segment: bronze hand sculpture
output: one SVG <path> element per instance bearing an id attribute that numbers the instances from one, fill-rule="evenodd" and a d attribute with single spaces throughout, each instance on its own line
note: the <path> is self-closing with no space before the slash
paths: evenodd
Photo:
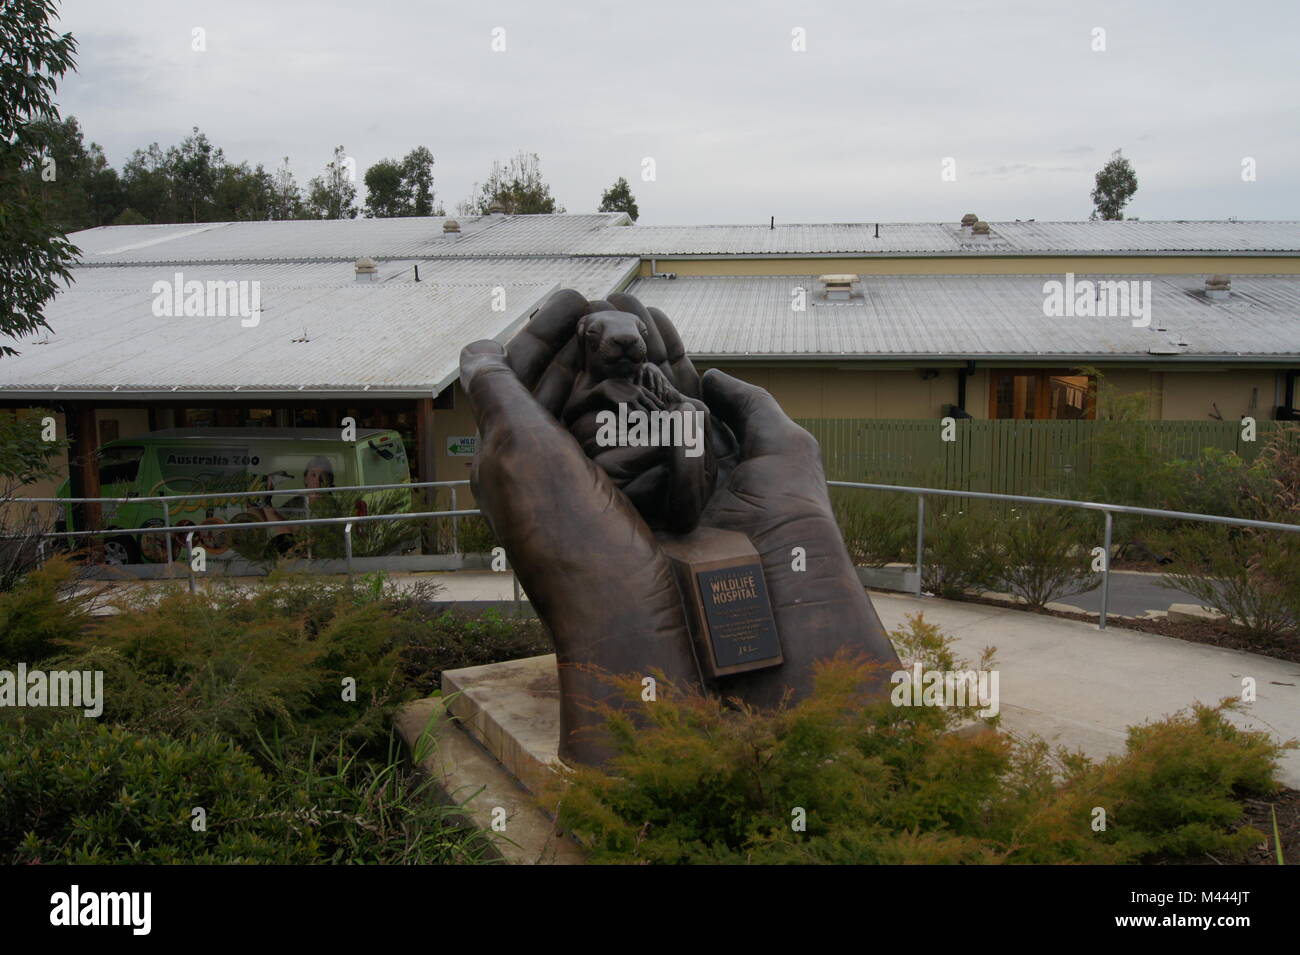
<path id="1" fill-rule="evenodd" d="M 481 439 L 472 474 L 476 497 L 532 603 L 549 628 L 556 647 L 561 687 L 561 757 L 570 762 L 598 764 L 611 755 L 591 708 L 597 701 L 620 705 L 618 694 L 597 672 L 650 675 L 654 670 L 681 686 L 701 688 L 683 602 L 670 561 L 650 524 L 606 470 L 589 456 L 561 419 L 585 364 L 580 326 L 587 316 L 610 310 L 637 317 L 645 327 L 646 362 L 655 366 L 684 399 L 702 402 L 719 426 L 711 429 L 710 471 L 690 473 L 666 499 L 697 510 L 700 526 L 744 533 L 758 551 L 784 656 L 782 666 L 729 676 L 709 689 L 757 706 L 773 707 L 811 692 L 814 664 L 844 650 L 882 664 L 880 690 L 888 693 L 888 672 L 898 667 L 896 655 L 859 580 L 834 520 L 816 440 L 788 418 L 768 392 L 714 369 L 699 377 L 668 317 L 625 294 L 611 295 L 607 303 L 589 303 L 575 291 L 555 293 L 508 348 L 487 340 L 468 345 L 461 354 L 461 383 L 472 403 Z"/>

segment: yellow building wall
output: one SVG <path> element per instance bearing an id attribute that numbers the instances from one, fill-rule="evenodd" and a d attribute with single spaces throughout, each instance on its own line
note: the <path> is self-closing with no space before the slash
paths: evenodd
<path id="1" fill-rule="evenodd" d="M 1277 372 L 1224 370 L 1213 372 L 1165 372 L 1160 376 L 1163 380 L 1161 417 L 1167 420 L 1209 420 L 1216 408 L 1223 420 L 1237 420 L 1248 414 L 1262 421 L 1272 419 L 1276 404 Z"/>
<path id="2" fill-rule="evenodd" d="M 862 370 L 735 363 L 716 365 L 720 370 L 770 391 L 791 418 L 824 418 L 929 419 L 941 417 L 947 406 L 957 401 L 957 369 L 940 368 L 938 376 L 924 381 L 920 368 Z M 1106 382 L 1120 395 L 1146 393 L 1149 417 L 1158 420 L 1209 420 L 1215 404 L 1224 420 L 1235 420 L 1248 413 L 1262 420 L 1271 420 L 1276 403 L 1275 386 L 1277 373 L 1269 370 L 1216 370 L 1160 371 L 1144 368 L 1103 368 Z M 967 411 L 976 419 L 987 419 L 991 369 L 978 368 L 967 382 Z"/>
<path id="3" fill-rule="evenodd" d="M 433 411 L 433 422 L 436 477 L 431 479 L 440 481 L 469 480 L 472 457 L 451 455 L 448 451 L 448 437 L 477 436 L 477 429 L 469 401 L 458 382 L 453 385 L 453 408 Z M 457 507 L 473 507 L 473 496 L 468 487 L 457 487 Z M 444 492 L 440 499 L 449 506 L 450 497 Z"/>

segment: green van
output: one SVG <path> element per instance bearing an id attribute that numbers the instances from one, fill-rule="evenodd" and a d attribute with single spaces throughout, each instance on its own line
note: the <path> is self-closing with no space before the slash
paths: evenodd
<path id="1" fill-rule="evenodd" d="M 202 527 L 197 536 L 212 557 L 229 551 L 229 536 L 211 528 L 215 525 L 308 518 L 311 500 L 327 495 L 310 494 L 312 488 L 408 483 L 411 478 L 406 450 L 397 431 L 357 428 L 355 441 L 343 439 L 340 430 L 328 428 L 185 428 L 157 431 L 106 443 L 98 451 L 100 497 L 125 498 L 267 490 L 265 497 L 167 501 L 167 516 L 172 527 Z M 114 564 L 166 560 L 166 534 L 109 536 L 105 543 L 105 561 Z M 163 502 L 103 504 L 103 526 L 106 530 L 163 526 Z M 365 514 L 379 492 L 359 495 L 354 513 Z M 73 506 L 64 505 L 64 529 L 75 530 Z M 65 479 L 56 496 L 70 497 L 70 482 Z M 173 539 L 173 554 L 187 532 L 181 529 Z"/>

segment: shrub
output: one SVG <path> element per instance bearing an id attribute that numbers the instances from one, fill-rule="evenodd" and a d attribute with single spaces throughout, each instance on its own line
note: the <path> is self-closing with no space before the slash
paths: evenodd
<path id="1" fill-rule="evenodd" d="M 499 543 L 486 519 L 480 516 L 471 516 L 460 519 L 458 529 L 459 544 L 462 553 L 489 553 Z M 447 547 L 450 548 L 450 540 Z"/>
<path id="2" fill-rule="evenodd" d="M 1220 708 L 1203 707 L 1130 731 L 1126 754 L 1095 763 L 1080 754 L 1050 751 L 1040 739 L 1019 743 L 994 732 L 952 733 L 952 717 L 939 707 L 896 706 L 867 697 L 876 675 L 858 662 L 841 659 L 820 666 L 812 696 L 769 713 L 664 686 L 638 729 L 624 713 L 604 711 L 617 754 L 607 769 L 572 769 L 549 795 L 562 825 L 582 838 L 599 863 L 1131 863 L 1167 856 L 1186 858 L 1208 852 L 1235 857 L 1264 837 L 1252 828 L 1233 829 L 1242 817 L 1241 794 L 1276 792 L 1275 771 L 1283 749 L 1263 733 L 1235 729 Z M 639 699 L 640 677 L 612 680 L 632 699 Z M 1097 805 L 1108 811 L 1105 832 L 1091 829 Z M 934 634 L 916 635 L 923 646 Z"/>
<path id="3" fill-rule="evenodd" d="M 68 599 L 76 588 L 75 569 L 65 558 L 55 557 L 41 567 L 23 575 L 9 591 L 0 593 L 0 663 L 33 662 L 44 659 L 61 650 L 59 644 L 77 637 L 90 619 L 90 611 L 97 593 L 88 591 L 81 599 Z"/>
<path id="4" fill-rule="evenodd" d="M 1166 489 L 1164 506 L 1168 509 L 1230 517 L 1254 518 L 1259 510 L 1258 503 L 1267 491 L 1269 479 L 1267 460 L 1261 456 L 1254 464 L 1248 464 L 1234 452 L 1211 447 L 1203 449 L 1196 458 L 1171 461 L 1164 465 L 1162 482 Z"/>
<path id="5" fill-rule="evenodd" d="M 1251 636 L 1271 643 L 1294 637 L 1300 629 L 1300 535 L 1281 532 L 1258 531 L 1213 524 L 1199 524 L 1181 529 L 1173 538 L 1180 566 L 1160 579 L 1163 585 L 1194 595 L 1202 605 L 1216 609 Z"/>
<path id="6" fill-rule="evenodd" d="M 1091 547 L 1101 542 L 1102 536 L 1096 526 L 1096 517 L 1042 505 L 1033 505 L 1026 509 L 1015 511 L 1002 525 L 998 537 L 1004 563 L 1002 571 L 1005 585 L 1031 608 L 1041 609 L 1048 603 L 1070 595 L 1095 589 L 1101 583 L 1101 575 L 1091 571 Z"/>
<path id="7" fill-rule="evenodd" d="M 940 597 L 957 598 L 969 591 L 990 589 L 1002 582 L 1002 557 L 998 544 L 999 520 L 993 508 L 978 500 L 961 502 L 951 499 L 930 502 L 926 516 L 925 553 L 922 577 L 923 589 Z"/>
<path id="8" fill-rule="evenodd" d="M 24 721 L 0 727 L 0 863 L 23 863 L 299 864 L 348 862 L 411 863 L 474 861 L 486 850 L 484 840 L 449 823 L 446 809 L 421 797 L 421 787 L 395 758 L 382 765 L 368 765 L 341 754 L 329 765 L 310 757 L 293 762 L 277 756 L 270 774 L 229 741 L 208 733 L 179 739 L 137 733 L 98 722 L 73 719 L 40 731 Z M 204 809 L 204 828 L 195 831 L 195 808 Z"/>
<path id="9" fill-rule="evenodd" d="M 398 619 L 398 640 L 401 646 L 401 662 L 407 683 L 419 692 L 427 693 L 440 688 L 442 671 L 552 653 L 553 646 L 543 624 L 538 619 L 508 617 L 493 607 L 475 616 L 458 610 L 442 610 L 414 599 L 407 601 L 397 601 L 392 605 Z"/>
<path id="10" fill-rule="evenodd" d="M 915 541 L 916 510 L 909 497 L 891 492 L 878 492 L 849 488 L 831 488 L 831 499 L 837 523 L 847 549 L 855 564 L 862 566 L 879 567 L 904 559 L 908 549 Z"/>
<path id="11" fill-rule="evenodd" d="M 1204 605 L 1219 610 L 1253 637 L 1274 643 L 1295 638 L 1300 630 L 1300 533 L 1189 522 L 1170 533 L 1171 546 L 1178 557 L 1178 566 L 1161 582 L 1194 595 Z M 1273 432 L 1253 465 L 1247 466 L 1235 455 L 1208 450 L 1196 461 L 1177 466 L 1186 490 L 1174 500 L 1185 509 L 1260 520 L 1294 524 L 1300 511 L 1300 428 L 1282 426 Z"/>

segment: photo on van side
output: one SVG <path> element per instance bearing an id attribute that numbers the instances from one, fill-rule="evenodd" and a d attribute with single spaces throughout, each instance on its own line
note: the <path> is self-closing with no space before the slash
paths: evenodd
<path id="1" fill-rule="evenodd" d="M 426 907 L 427 880 L 379 876 L 371 866 L 877 866 L 887 909 L 916 906 L 937 884 L 1013 938 L 1184 928 L 1213 933 L 1287 924 L 1277 867 L 1300 862 L 1300 184 L 1293 43 L 1300 7 L 1267 0 L 1228 13 L 1206 0 L 1181 7 L 1017 4 L 704 4 L 391 3 L 364 10 L 332 0 L 0 0 L 0 879 L 0 905 L 14 925 L 193 940 L 192 899 L 219 901 L 214 943 L 323 897 L 344 903 L 304 931 L 337 946 L 365 903 Z M 665 903 L 624 900 L 610 915 L 662 916 Z M 519 925 L 525 891 L 488 889 Z M 262 885 L 271 865 L 307 874 Z"/>

